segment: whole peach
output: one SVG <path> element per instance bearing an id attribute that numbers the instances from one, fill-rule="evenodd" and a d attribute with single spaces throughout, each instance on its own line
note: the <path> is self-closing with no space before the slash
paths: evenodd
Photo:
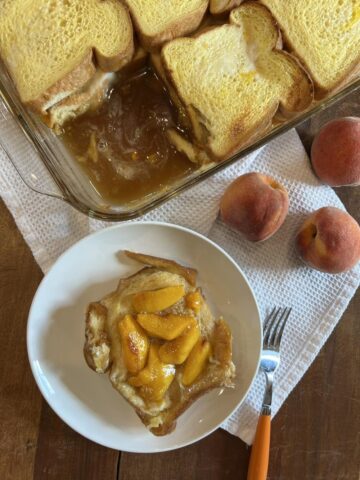
<path id="1" fill-rule="evenodd" d="M 333 120 L 326 124 L 319 132 L 315 138 L 311 150 L 311 159 L 313 168 L 317 176 L 325 183 L 332 186 L 360 185 L 360 118 L 352 117 L 346 117 Z"/>
<path id="2" fill-rule="evenodd" d="M 287 192 L 283 186 L 271 177 L 260 173 L 253 172 L 240 176 L 229 185 L 222 198 L 220 205 L 220 215 L 223 221 L 232 228 L 243 234 L 248 240 L 256 242 L 265 240 L 275 233 L 280 227 L 284 221 L 288 212 L 289 201 Z"/>
<path id="3" fill-rule="evenodd" d="M 355 219 L 347 213 L 335 207 L 323 207 L 316 211 L 307 219 L 298 232 L 296 239 L 297 248 L 303 260 L 310 266 L 316 269 L 329 273 L 340 273 L 350 269 L 355 266 L 360 259 L 360 229 L 359 225 Z"/>

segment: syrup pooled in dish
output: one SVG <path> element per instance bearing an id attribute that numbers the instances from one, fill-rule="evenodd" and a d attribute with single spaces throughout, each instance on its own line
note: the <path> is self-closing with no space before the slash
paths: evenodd
<path id="1" fill-rule="evenodd" d="M 227 323 L 221 317 L 216 320 L 210 310 L 200 288 L 196 286 L 196 270 L 181 266 L 173 261 L 126 251 L 127 256 L 147 266 L 131 276 L 120 280 L 117 290 L 99 301 L 90 304 L 87 311 L 84 354 L 89 367 L 99 373 L 108 373 L 111 384 L 133 407 L 145 426 L 155 435 L 169 434 L 176 427 L 176 420 L 198 397 L 212 389 L 220 387 L 230 387 L 234 386 L 235 369 L 232 359 L 232 335 Z"/>
<path id="2" fill-rule="evenodd" d="M 150 69 L 142 69 L 127 76 L 120 76 L 101 106 L 94 111 L 90 111 L 66 124 L 63 129 L 62 137 L 65 143 L 89 177 L 94 187 L 106 201 L 113 203 L 127 203 L 157 192 L 165 190 L 175 182 L 194 170 L 194 166 L 185 155 L 179 152 L 170 143 L 166 134 L 167 128 L 177 128 L 177 113 L 161 83 Z"/>

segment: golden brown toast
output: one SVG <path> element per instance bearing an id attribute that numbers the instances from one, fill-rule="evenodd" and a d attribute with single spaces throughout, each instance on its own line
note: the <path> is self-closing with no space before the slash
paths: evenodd
<path id="1" fill-rule="evenodd" d="M 134 50 L 132 26 L 128 10 L 117 0 L 74 0 L 67 2 L 56 0 L 49 2 L 38 0 L 2 0 L 0 19 L 0 54 L 13 80 L 23 102 L 41 113 L 85 85 L 95 73 L 94 59 L 102 71 L 116 71 L 131 59 Z"/>
<path id="2" fill-rule="evenodd" d="M 210 0 L 210 12 L 215 15 L 230 11 L 232 9 L 240 5 L 244 0 Z"/>
<path id="3" fill-rule="evenodd" d="M 94 110 L 101 105 L 110 87 L 115 81 L 116 77 L 115 73 L 108 72 L 106 73 L 98 69 L 94 75 L 84 86 L 62 100 L 50 107 L 43 116 L 43 120 L 48 126 L 56 131 L 67 122 L 77 117 L 90 110 Z"/>
<path id="4" fill-rule="evenodd" d="M 98 67 L 95 72 L 87 82 L 82 87 L 48 107 L 43 111 L 42 120 L 51 128 L 57 132 L 61 132 L 61 127 L 69 121 L 89 111 L 94 111 L 101 106 L 111 87 L 117 81 L 117 75 L 113 72 L 104 72 Z M 119 72 L 120 76 L 126 75 L 145 67 L 147 62 L 147 54 L 141 47 L 137 47 L 133 57 Z M 52 102 L 55 102 L 56 96 L 50 96 Z M 66 87 L 61 93 L 66 94 Z M 71 75 L 75 74 L 74 70 Z"/>
<path id="5" fill-rule="evenodd" d="M 313 99 L 313 88 L 311 80 L 296 58 L 281 49 L 281 36 L 274 19 L 264 6 L 251 0 L 231 12 L 230 23 L 211 28 L 193 38 L 184 38 L 176 39 L 166 44 L 161 50 L 161 61 L 168 82 L 179 98 L 179 102 L 185 109 L 191 124 L 191 139 L 197 148 L 205 150 L 211 159 L 222 160 L 234 154 L 243 146 L 249 143 L 271 126 L 275 114 L 279 109 L 286 115 L 306 109 Z M 179 139 L 175 136 L 178 145 Z"/>
<path id="6" fill-rule="evenodd" d="M 208 6 L 208 0 L 124 0 L 131 13 L 134 25 L 144 48 L 149 51 L 159 46 L 172 39 L 191 33 L 199 26 Z"/>
<path id="7" fill-rule="evenodd" d="M 99 373 L 107 373 L 114 388 L 131 404 L 146 427 L 155 435 L 166 435 L 176 427 L 176 419 L 200 396 L 214 388 L 233 386 L 235 368 L 232 362 L 232 337 L 229 327 L 223 319 L 216 320 L 196 284 L 196 270 L 182 266 L 173 261 L 131 252 L 124 252 L 131 258 L 148 265 L 129 277 L 120 280 L 117 290 L 98 301 L 89 305 L 86 316 L 84 355 L 89 367 Z"/>
<path id="8" fill-rule="evenodd" d="M 360 0 L 262 0 L 263 4 L 267 6 L 279 24 L 287 43 L 290 48 L 302 61 L 315 83 L 317 95 L 322 96 L 341 86 L 352 78 L 360 74 Z"/>

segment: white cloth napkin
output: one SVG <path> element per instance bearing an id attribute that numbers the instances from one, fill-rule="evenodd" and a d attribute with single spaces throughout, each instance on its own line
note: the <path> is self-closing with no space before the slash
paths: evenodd
<path id="1" fill-rule="evenodd" d="M 189 227 L 208 236 L 230 253 L 246 274 L 256 293 L 263 319 L 272 305 L 293 306 L 293 312 L 282 342 L 282 362 L 276 378 L 273 402 L 274 415 L 306 371 L 337 323 L 360 283 L 360 266 L 344 274 L 333 276 L 317 272 L 306 267 L 300 262 L 294 249 L 294 236 L 305 214 L 323 206 L 344 207 L 332 189 L 320 185 L 310 168 L 308 159 L 296 131 L 290 131 L 261 150 L 221 172 L 143 217 L 147 220 L 165 221 Z M 94 220 L 79 213 L 61 201 L 40 196 L 24 186 L 0 147 L 0 193 L 14 217 L 17 224 L 41 268 L 46 272 L 62 252 L 75 242 L 89 233 L 105 227 L 109 224 Z M 241 238 L 217 220 L 218 203 L 224 189 L 232 179 L 247 171 L 259 171 L 272 175 L 287 187 L 290 198 L 290 212 L 284 225 L 276 235 L 262 244 L 252 244 Z M 264 389 L 264 380 L 260 373 L 243 406 L 222 426 L 248 443 L 252 443 Z"/>

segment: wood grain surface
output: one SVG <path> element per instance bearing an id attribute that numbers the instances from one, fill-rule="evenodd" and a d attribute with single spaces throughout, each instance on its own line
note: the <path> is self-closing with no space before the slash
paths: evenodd
<path id="1" fill-rule="evenodd" d="M 173 452 L 151 455 L 142 455 L 122 453 L 99 446 L 85 439 L 66 426 L 51 410 L 41 396 L 32 377 L 26 354 L 26 322 L 31 300 L 42 277 L 41 273 L 4 204 L 0 203 L 0 422 L 0 480 L 124 480 L 163 479 L 170 480 L 197 479 L 202 480 L 245 479 L 250 449 L 240 440 L 220 430 L 195 445 Z M 360 476 L 360 318 L 360 296 L 358 292 L 329 340 L 315 361 L 273 421 L 269 480 L 359 480 Z M 313 134 L 326 119 L 339 115 L 360 114 L 357 94 L 352 98 L 316 117 L 302 126 L 299 131 L 305 144 L 309 145 Z M 338 193 L 352 215 L 360 221 L 360 188 L 341 188 Z"/>

